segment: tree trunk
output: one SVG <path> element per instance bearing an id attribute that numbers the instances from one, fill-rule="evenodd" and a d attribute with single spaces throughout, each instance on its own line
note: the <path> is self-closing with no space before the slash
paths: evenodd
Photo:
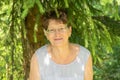
<path id="1" fill-rule="evenodd" d="M 23 36 L 23 52 L 24 66 L 23 64 L 25 75 L 25 80 L 27 80 L 29 77 L 30 61 L 32 56 L 36 49 L 37 49 L 41 46 L 44 45 L 45 42 L 42 28 L 40 24 L 40 16 L 38 22 L 37 30 L 35 30 L 36 26 L 35 27 L 37 20 L 35 20 L 39 17 L 36 15 L 40 15 L 37 7 L 35 6 L 36 7 L 32 8 L 25 19 L 25 26 L 26 36 L 25 37 Z M 21 34 L 23 35 L 25 34 Z"/>

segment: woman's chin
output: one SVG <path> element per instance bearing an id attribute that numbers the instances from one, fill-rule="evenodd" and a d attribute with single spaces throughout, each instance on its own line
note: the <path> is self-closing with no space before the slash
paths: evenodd
<path id="1" fill-rule="evenodd" d="M 51 45 L 58 47 L 63 46 L 64 46 L 64 44 L 59 42 L 60 43 L 55 43 Z"/>

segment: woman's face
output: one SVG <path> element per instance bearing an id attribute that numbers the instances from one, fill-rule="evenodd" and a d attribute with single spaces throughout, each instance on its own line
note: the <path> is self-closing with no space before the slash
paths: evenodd
<path id="1" fill-rule="evenodd" d="M 68 44 L 69 40 L 68 40 L 71 34 L 71 27 L 68 28 L 67 25 L 62 23 L 62 21 L 58 20 L 51 19 L 50 21 L 49 19 L 49 23 L 48 28 L 46 31 L 44 31 L 47 38 L 53 46 L 63 46 L 67 44 Z"/>

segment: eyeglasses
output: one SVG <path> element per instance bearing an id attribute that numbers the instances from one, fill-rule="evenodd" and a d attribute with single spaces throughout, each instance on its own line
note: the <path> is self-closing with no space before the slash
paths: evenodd
<path id="1" fill-rule="evenodd" d="M 66 31 L 67 27 L 60 27 L 62 28 L 54 29 L 50 29 L 46 30 L 48 33 L 53 34 L 51 33 L 56 33 L 58 31 L 60 33 L 62 33 Z"/>

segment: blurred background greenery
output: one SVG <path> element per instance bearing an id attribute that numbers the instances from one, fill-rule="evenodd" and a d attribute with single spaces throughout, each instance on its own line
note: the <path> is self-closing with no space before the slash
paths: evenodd
<path id="1" fill-rule="evenodd" d="M 55 10 L 57 13 L 57 8 L 67 8 L 67 9 L 69 13 L 69 21 L 71 24 L 73 29 L 73 33 L 70 39 L 71 42 L 74 42 L 84 46 L 90 50 L 93 58 L 94 80 L 120 80 L 120 27 L 120 0 L 1 0 L 0 3 L 0 80 L 28 80 L 29 74 L 29 66 L 31 57 L 36 49 L 45 44 L 46 40 L 43 33 L 41 26 L 40 17 L 43 13 L 50 10 Z"/>

